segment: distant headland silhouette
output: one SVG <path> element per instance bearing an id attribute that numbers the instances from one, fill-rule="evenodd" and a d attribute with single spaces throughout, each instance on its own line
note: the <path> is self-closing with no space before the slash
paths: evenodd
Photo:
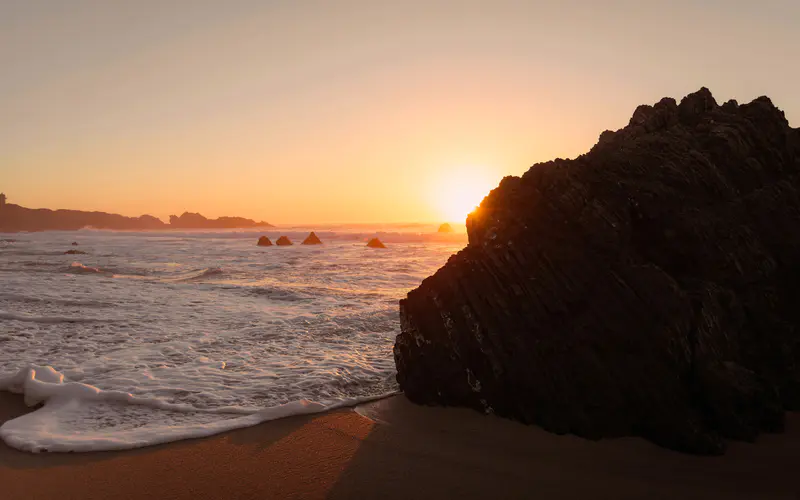
<path id="1" fill-rule="evenodd" d="M 275 227 L 264 221 L 257 222 L 250 219 L 239 217 L 220 217 L 216 219 L 209 219 L 198 213 L 185 212 L 180 216 L 171 215 L 169 224 L 152 215 L 143 215 L 139 217 L 128 217 L 116 214 L 70 210 L 31 209 L 7 202 L 6 196 L 0 192 L 0 232 L 63 230 L 77 230 L 88 227 L 96 229 L 125 230 L 159 230 L 182 229 L 228 229 L 266 227 Z"/>
<path id="2" fill-rule="evenodd" d="M 214 219 L 208 219 L 200 214 L 196 213 L 184 212 L 180 217 L 173 215 L 170 216 L 169 228 L 188 229 L 236 228 L 265 227 L 275 227 L 264 221 L 257 222 L 250 219 L 239 217 L 229 217 L 225 216 Z"/>

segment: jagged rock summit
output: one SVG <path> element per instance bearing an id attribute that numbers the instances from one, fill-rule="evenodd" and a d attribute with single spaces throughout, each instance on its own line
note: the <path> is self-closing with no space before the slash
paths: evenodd
<path id="1" fill-rule="evenodd" d="M 408 398 L 417 403 L 466 406 L 541 426 L 549 430 L 592 438 L 639 435 L 665 447 L 700 454 L 723 453 L 727 439 L 752 440 L 762 431 L 782 431 L 785 410 L 800 410 L 800 190 L 800 131 L 790 127 L 783 113 L 764 96 L 742 106 L 731 100 L 720 106 L 705 87 L 680 102 L 667 98 L 652 106 L 639 106 L 625 129 L 604 132 L 590 152 L 572 160 L 557 160 L 532 166 L 522 177 L 506 177 L 467 219 L 469 245 L 400 302 L 401 330 L 394 348 L 398 382 Z"/>
<path id="2" fill-rule="evenodd" d="M 322 242 L 313 231 L 304 239 L 305 240 L 301 243 L 304 245 L 317 245 L 322 244 Z"/>
<path id="3" fill-rule="evenodd" d="M 386 248 L 384 244 L 377 238 L 373 238 L 368 241 L 368 242 L 366 246 L 372 248 Z"/>
<path id="4" fill-rule="evenodd" d="M 257 242 L 257 246 L 272 246 L 273 244 L 271 240 L 266 236 L 260 236 Z"/>
<path id="5" fill-rule="evenodd" d="M 277 239 L 275 244 L 278 246 L 288 246 L 293 245 L 293 244 L 290 239 L 286 236 L 281 236 Z"/>

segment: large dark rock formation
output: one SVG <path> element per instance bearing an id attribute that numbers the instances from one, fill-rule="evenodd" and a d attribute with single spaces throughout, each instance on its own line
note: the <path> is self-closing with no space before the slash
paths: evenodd
<path id="1" fill-rule="evenodd" d="M 303 240 L 302 245 L 318 245 L 322 244 L 322 242 L 314 232 L 313 231 Z"/>
<path id="2" fill-rule="evenodd" d="M 753 440 L 760 431 L 781 431 L 784 409 L 800 409 L 800 133 L 765 96 L 740 106 L 734 100 L 719 106 L 706 88 L 677 102 L 673 98 L 637 108 L 627 128 L 602 134 L 598 144 L 588 153 L 573 160 L 557 160 L 532 166 L 522 177 L 506 177 L 467 220 L 469 245 L 400 302 L 401 328 L 394 350 L 399 384 L 409 399 L 419 403 L 467 406 L 538 425 L 552 431 L 590 437 L 639 435 L 666 447 L 696 453 L 722 453 L 726 439 Z"/>

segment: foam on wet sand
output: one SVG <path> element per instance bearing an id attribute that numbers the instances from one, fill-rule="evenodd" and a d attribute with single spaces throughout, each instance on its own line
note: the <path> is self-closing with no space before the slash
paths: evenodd
<path id="1" fill-rule="evenodd" d="M 199 409 L 190 405 L 170 403 L 156 398 L 138 397 L 122 391 L 106 390 L 78 382 L 65 382 L 64 375 L 49 367 L 31 365 L 9 377 L 0 377 L 0 390 L 21 394 L 29 407 L 39 407 L 34 411 L 5 422 L 0 427 L 0 438 L 11 447 L 30 452 L 79 452 L 125 450 L 186 439 L 205 437 L 290 416 L 319 413 L 379 399 L 387 395 L 341 399 L 324 404 L 303 399 L 258 410 L 249 410 L 238 407 L 222 407 Z M 128 413 L 134 413 L 130 423 L 114 423 L 112 432 L 103 423 L 105 419 L 97 415 L 108 412 L 116 420 Z M 150 410 L 146 419 L 136 413 L 138 406 Z M 211 417 L 204 420 L 203 413 Z"/>

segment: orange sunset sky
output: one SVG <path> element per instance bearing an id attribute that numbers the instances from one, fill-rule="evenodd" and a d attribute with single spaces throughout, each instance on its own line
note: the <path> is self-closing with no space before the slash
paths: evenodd
<path id="1" fill-rule="evenodd" d="M 149 213 L 163 218 L 189 210 L 209 216 L 238 215 L 277 223 L 459 221 L 505 174 L 519 175 L 535 162 L 587 152 L 603 130 L 624 127 L 636 105 L 709 87 L 720 101 L 769 95 L 795 127 L 800 116 L 800 65 L 800 2 L 787 0 L 629 1 L 310 1 L 10 1 L 0 3 L 0 190 L 23 206 L 110 211 L 130 215 Z"/>

